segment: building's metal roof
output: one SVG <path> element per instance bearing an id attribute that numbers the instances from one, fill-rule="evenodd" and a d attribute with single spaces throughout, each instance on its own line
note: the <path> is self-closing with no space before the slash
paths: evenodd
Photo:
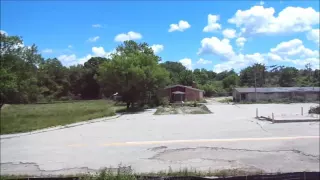
<path id="1" fill-rule="evenodd" d="M 165 87 L 164 89 L 167 89 L 179 86 L 181 87 L 185 87 L 186 88 L 195 90 L 204 92 L 204 91 L 200 89 L 192 88 L 192 86 L 186 86 L 178 84 L 177 85 L 173 85 Z"/>
<path id="2" fill-rule="evenodd" d="M 256 91 L 260 93 L 264 93 L 281 92 L 320 92 L 320 87 L 272 87 L 268 88 L 256 88 Z M 255 88 L 237 88 L 233 89 L 241 93 L 250 93 L 255 92 Z"/>

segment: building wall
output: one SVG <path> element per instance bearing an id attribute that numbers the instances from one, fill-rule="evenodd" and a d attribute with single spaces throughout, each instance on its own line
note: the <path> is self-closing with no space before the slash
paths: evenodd
<path id="1" fill-rule="evenodd" d="M 259 93 L 258 91 L 257 96 L 257 101 L 265 101 L 278 99 L 282 99 L 301 100 L 308 100 L 306 101 L 319 100 L 320 98 L 320 93 L 318 92 L 285 92 L 267 93 Z M 246 93 L 240 93 L 236 91 L 233 92 L 233 97 L 235 101 L 244 101 L 254 101 L 255 99 L 255 94 L 254 92 Z M 240 98 L 241 94 L 246 94 L 246 99 Z"/>
<path id="2" fill-rule="evenodd" d="M 188 101 L 198 101 L 202 99 L 203 97 L 203 92 L 201 91 L 191 89 L 187 88 L 185 90 L 186 95 L 185 96 L 185 100 Z"/>

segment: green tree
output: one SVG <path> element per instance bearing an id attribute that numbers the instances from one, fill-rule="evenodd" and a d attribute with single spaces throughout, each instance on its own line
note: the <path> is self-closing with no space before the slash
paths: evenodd
<path id="1" fill-rule="evenodd" d="M 265 65 L 261 64 L 254 64 L 254 65 L 247 67 L 244 69 L 240 71 L 240 84 L 241 86 L 254 87 L 262 87 L 265 85 L 266 79 L 266 69 Z"/>
<path id="2" fill-rule="evenodd" d="M 126 41 L 117 48 L 117 52 L 113 54 L 111 60 L 102 63 L 99 68 L 97 78 L 103 89 L 103 92 L 108 92 L 119 93 L 127 104 L 128 109 L 131 103 L 131 108 L 135 102 L 144 101 L 147 94 L 155 94 L 158 89 L 163 87 L 168 84 L 169 80 L 169 73 L 163 68 L 158 64 L 160 58 L 154 54 L 151 48 L 145 43 L 141 43 L 139 44 L 133 41 Z"/>
<path id="3" fill-rule="evenodd" d="M 0 91 L 1 99 L 1 104 L 6 103 L 24 103 L 33 102 L 37 101 L 37 98 L 39 91 L 37 84 L 37 68 L 43 60 L 41 56 L 37 51 L 37 47 L 34 45 L 28 47 L 23 45 L 23 41 L 21 37 L 15 36 L 8 36 L 4 34 L 0 34 L 1 52 L 0 60 L 1 62 L 0 71 L 1 87 Z"/>
<path id="4" fill-rule="evenodd" d="M 279 85 L 282 87 L 292 87 L 296 85 L 296 79 L 298 74 L 298 70 L 296 68 L 292 67 L 285 67 L 287 68 L 283 68 L 280 75 L 279 80 Z"/>
<path id="5" fill-rule="evenodd" d="M 180 62 L 175 62 L 167 61 L 165 62 L 160 64 L 162 67 L 166 69 L 169 73 L 171 84 L 183 84 L 185 81 L 188 82 L 185 77 L 186 77 L 185 75 L 191 74 L 189 73 L 191 72 L 185 73 L 185 71 L 187 71 L 186 67 L 181 64 Z M 181 78 L 180 76 L 185 76 L 183 77 L 185 78 Z"/>
<path id="6" fill-rule="evenodd" d="M 70 86 L 68 70 L 66 67 L 64 67 L 58 59 L 54 58 L 55 59 L 48 59 L 39 65 L 38 72 L 38 82 L 39 88 L 40 86 L 41 93 L 45 98 L 54 99 L 58 99 L 62 97 L 66 97 L 70 96 Z"/>
<path id="7" fill-rule="evenodd" d="M 223 79 L 222 84 L 223 84 L 223 88 L 230 92 L 231 92 L 232 88 L 236 87 L 237 86 L 239 82 L 239 77 L 235 74 L 231 74 L 233 75 L 230 75 Z"/>

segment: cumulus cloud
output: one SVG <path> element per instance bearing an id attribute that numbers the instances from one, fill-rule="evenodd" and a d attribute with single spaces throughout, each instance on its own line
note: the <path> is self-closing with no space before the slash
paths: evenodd
<path id="1" fill-rule="evenodd" d="M 192 70 L 192 60 L 189 58 L 185 58 L 178 61 L 183 64 L 187 69 Z"/>
<path id="2" fill-rule="evenodd" d="M 279 43 L 275 48 L 271 48 L 270 52 L 272 53 L 280 56 L 286 58 L 286 57 L 295 56 L 302 58 L 314 57 L 319 55 L 319 51 L 314 50 L 314 51 L 309 49 L 304 46 L 302 41 L 299 39 L 295 39 L 288 41 Z"/>
<path id="3" fill-rule="evenodd" d="M 0 30 L 0 34 L 4 34 L 6 37 L 8 34 L 6 31 L 2 30 Z"/>
<path id="4" fill-rule="evenodd" d="M 92 47 L 92 55 L 91 53 L 86 55 L 86 56 L 79 58 L 77 58 L 75 54 L 67 55 L 61 55 L 57 58 L 62 62 L 63 65 L 68 66 L 79 64 L 83 64 L 87 61 L 92 57 L 101 57 L 110 58 L 110 56 L 111 54 L 116 52 L 116 50 L 114 48 L 112 51 L 108 52 L 105 51 L 103 47 Z"/>
<path id="5" fill-rule="evenodd" d="M 51 49 L 45 49 L 41 51 L 43 52 L 41 53 L 52 53 L 54 51 Z"/>
<path id="6" fill-rule="evenodd" d="M 314 29 L 310 30 L 307 34 L 307 39 L 313 41 L 317 44 L 319 45 L 319 41 L 320 37 L 319 36 L 320 32 L 319 29 Z"/>
<path id="7" fill-rule="evenodd" d="M 204 38 L 201 42 L 201 47 L 198 52 L 198 55 L 206 54 L 210 54 L 217 55 L 223 58 L 223 59 L 227 59 L 231 58 L 234 54 L 234 52 L 229 40 L 227 39 L 223 39 L 221 40 L 216 37 L 213 37 L 209 38 Z"/>
<path id="8" fill-rule="evenodd" d="M 178 31 L 182 32 L 191 27 L 191 26 L 187 21 L 181 20 L 177 23 L 179 24 L 171 24 L 169 29 L 168 32 L 171 32 Z"/>
<path id="9" fill-rule="evenodd" d="M 222 33 L 225 38 L 231 39 L 236 37 L 236 30 L 232 29 L 225 29 L 225 31 L 224 29 Z"/>
<path id="10" fill-rule="evenodd" d="M 62 55 L 58 56 L 58 60 L 60 60 L 63 65 L 66 66 L 70 66 L 76 64 L 77 64 L 77 58 L 75 54 L 70 54 L 72 55 Z"/>
<path id="11" fill-rule="evenodd" d="M 202 58 L 200 58 L 197 62 L 197 64 L 203 64 L 203 65 L 207 64 L 211 64 L 212 62 L 213 61 L 206 60 Z"/>
<path id="12" fill-rule="evenodd" d="M 279 55 L 272 53 L 269 52 L 267 55 L 268 60 L 275 61 L 283 61 L 282 57 L 279 56 Z"/>
<path id="13" fill-rule="evenodd" d="M 215 15 L 209 14 L 208 17 L 208 22 L 207 26 L 204 27 L 203 32 L 213 32 L 217 30 L 221 29 L 221 25 L 218 23 L 216 22 L 219 21 L 220 18 L 219 15 Z"/>
<path id="14" fill-rule="evenodd" d="M 101 28 L 103 26 L 100 24 L 93 24 L 92 27 L 95 28 Z"/>
<path id="15" fill-rule="evenodd" d="M 243 47 L 246 41 L 247 41 L 246 38 L 242 37 L 240 37 L 236 39 L 236 45 L 239 47 Z"/>
<path id="16" fill-rule="evenodd" d="M 228 20 L 228 22 L 234 24 L 238 27 L 241 28 L 243 33 L 247 35 L 258 34 L 278 34 L 283 33 L 302 32 L 311 30 L 313 25 L 319 24 L 319 13 L 312 8 L 290 7 L 292 6 L 287 7 L 278 13 L 278 16 L 275 16 L 275 10 L 273 7 L 267 8 L 262 7 L 264 6 L 254 6 L 247 10 L 238 10 L 233 17 Z"/>
<path id="17" fill-rule="evenodd" d="M 225 62 L 218 64 L 214 65 L 213 70 L 213 71 L 218 73 L 223 71 L 228 70 L 234 69 L 234 70 L 238 71 L 246 67 L 255 63 L 266 63 L 265 60 L 264 55 L 259 53 L 255 53 L 253 54 L 245 54 L 247 55 L 242 54 L 234 55 L 232 58 Z"/>
<path id="18" fill-rule="evenodd" d="M 155 54 L 157 54 L 161 52 L 162 50 L 163 52 L 164 46 L 159 44 L 155 44 L 151 46 L 151 47 Z"/>
<path id="19" fill-rule="evenodd" d="M 87 40 L 90 42 L 95 42 L 101 37 L 97 36 L 94 36 L 96 37 L 92 37 Z"/>
<path id="20" fill-rule="evenodd" d="M 141 34 L 136 32 L 131 31 L 127 33 L 122 33 L 117 35 L 114 40 L 117 42 L 122 42 L 130 40 L 138 40 L 142 38 L 142 35 Z"/>
<path id="21" fill-rule="evenodd" d="M 72 45 L 68 45 L 68 48 L 72 48 L 73 46 Z"/>
<path id="22" fill-rule="evenodd" d="M 88 55 L 81 58 L 80 57 L 77 63 L 79 64 L 83 64 L 89 60 L 89 59 L 93 57 L 91 56 L 93 55 L 89 54 Z"/>

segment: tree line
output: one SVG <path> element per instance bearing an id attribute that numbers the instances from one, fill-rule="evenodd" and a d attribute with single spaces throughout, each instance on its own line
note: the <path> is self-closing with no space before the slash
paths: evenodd
<path id="1" fill-rule="evenodd" d="M 56 58 L 44 59 L 38 51 L 36 45 L 29 46 L 24 46 L 22 38 L 17 36 L 9 36 L 1 34 L 1 59 L 0 74 L 1 78 L 0 89 L 1 104 L 8 103 L 24 103 L 47 102 L 58 100 L 64 100 L 97 99 L 108 97 L 117 92 L 122 96 L 124 102 L 126 102 L 128 107 L 136 102 L 141 102 L 142 104 L 156 96 L 157 90 L 171 84 L 179 84 L 191 86 L 193 82 L 197 83 L 199 89 L 205 90 L 205 96 L 218 96 L 230 94 L 233 87 L 274 87 L 279 86 L 283 87 L 302 86 L 320 86 L 319 70 L 312 70 L 308 63 L 305 68 L 300 70 L 293 67 L 275 66 L 266 66 L 262 64 L 257 64 L 244 68 L 238 74 L 233 70 L 217 73 L 210 70 L 202 69 L 189 70 L 179 62 L 173 62 L 167 61 L 162 63 L 161 58 L 154 53 L 150 46 L 146 43 L 138 43 L 134 41 L 126 41 L 117 47 L 115 53 L 111 54 L 109 58 L 99 57 L 93 57 L 83 64 L 74 65 L 69 67 L 63 66 L 61 62 Z"/>

